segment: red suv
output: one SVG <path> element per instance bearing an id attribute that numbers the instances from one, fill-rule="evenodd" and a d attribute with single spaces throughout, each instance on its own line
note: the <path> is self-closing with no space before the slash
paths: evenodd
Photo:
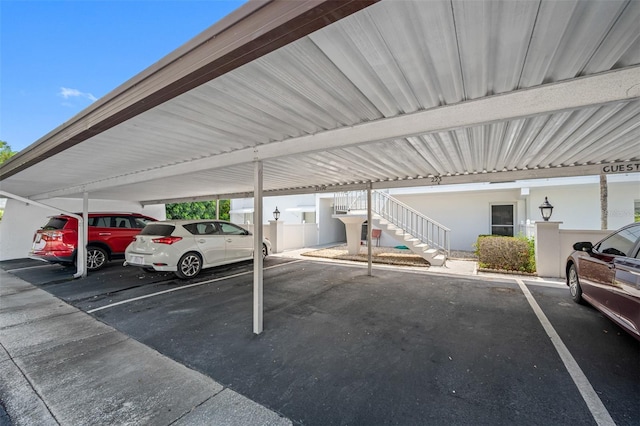
<path id="1" fill-rule="evenodd" d="M 150 217 L 135 213 L 89 213 L 88 226 L 87 259 L 87 270 L 97 270 L 103 267 L 107 261 L 117 258 L 123 258 L 126 248 L 136 235 L 140 233 L 146 224 L 157 220 Z M 51 216 L 47 223 L 35 233 L 31 250 L 29 254 L 30 258 L 56 263 L 71 265 L 75 263 L 78 237 L 78 219 L 65 215 Z"/>

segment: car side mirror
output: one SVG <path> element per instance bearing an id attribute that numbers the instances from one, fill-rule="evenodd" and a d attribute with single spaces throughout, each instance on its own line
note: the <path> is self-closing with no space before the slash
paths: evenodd
<path id="1" fill-rule="evenodd" d="M 573 249 L 577 251 L 583 251 L 591 253 L 593 249 L 593 244 L 590 242 L 578 242 L 573 245 Z"/>

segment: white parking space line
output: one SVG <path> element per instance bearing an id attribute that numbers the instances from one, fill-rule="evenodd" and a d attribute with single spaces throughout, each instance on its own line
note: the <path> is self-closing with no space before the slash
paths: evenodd
<path id="1" fill-rule="evenodd" d="M 128 303 L 153 297 L 198 286 L 204 285 L 237 277 L 250 274 L 253 274 L 253 270 L 244 272 L 209 280 L 162 291 L 125 300 L 93 309 L 87 311 L 87 313 L 92 313 Z M 266 270 L 300 262 L 303 260 L 298 260 L 263 268 Z"/>
<path id="2" fill-rule="evenodd" d="M 553 344 L 589 409 L 597 424 L 603 426 L 615 425 L 615 423 L 604 405 L 593 388 L 585 375 L 559 336 L 525 284 L 522 279 L 515 279 Z"/>
<path id="3" fill-rule="evenodd" d="M 47 264 L 49 263 L 45 264 L 26 267 L 11 269 L 7 269 L 6 271 L 11 273 L 21 271 L 27 270 L 40 268 L 55 267 L 60 267 L 60 265 L 52 264 Z"/>
<path id="4" fill-rule="evenodd" d="M 568 290 L 568 287 L 564 281 L 545 281 L 541 280 L 535 281 L 528 281 L 527 279 L 527 284 L 542 287 L 554 288 L 559 289 L 567 288 Z"/>

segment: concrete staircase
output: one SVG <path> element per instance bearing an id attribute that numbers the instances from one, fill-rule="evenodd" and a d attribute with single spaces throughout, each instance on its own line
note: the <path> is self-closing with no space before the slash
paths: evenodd
<path id="1" fill-rule="evenodd" d="M 387 194 L 379 191 L 372 191 L 372 225 L 397 240 L 400 244 L 405 246 L 428 261 L 431 265 L 440 266 L 444 264 L 449 254 L 450 230 L 438 223 Z M 342 215 L 348 216 L 361 215 L 367 215 L 367 191 L 352 191 L 336 194 L 334 201 L 334 217 Z"/>
<path id="2" fill-rule="evenodd" d="M 403 245 L 407 247 L 413 252 L 419 255 L 429 262 L 432 266 L 441 266 L 446 262 L 447 256 L 446 251 L 431 247 L 429 244 L 423 242 L 418 238 L 407 232 L 403 229 L 393 224 L 374 213 L 372 220 L 374 227 L 381 229 L 386 234 L 391 236 Z"/>

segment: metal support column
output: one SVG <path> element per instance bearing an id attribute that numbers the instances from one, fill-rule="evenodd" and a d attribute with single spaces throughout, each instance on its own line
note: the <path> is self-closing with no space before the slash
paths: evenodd
<path id="1" fill-rule="evenodd" d="M 372 182 L 369 182 L 367 188 L 367 238 L 368 260 L 368 276 L 372 276 L 372 206 L 371 208 L 372 200 Z"/>
<path id="2" fill-rule="evenodd" d="M 262 197 L 263 193 L 263 164 L 260 160 L 254 162 L 254 240 L 253 244 L 254 250 L 254 267 L 253 296 L 253 331 L 256 335 L 262 333 L 263 329 L 263 261 L 262 253 L 263 231 L 262 221 L 263 201 Z"/>
<path id="3" fill-rule="evenodd" d="M 79 239 L 79 243 L 77 248 L 77 264 L 87 265 L 87 254 L 88 232 L 88 217 L 89 219 L 88 210 L 88 193 L 84 191 L 83 196 L 83 213 L 82 215 L 84 219 L 79 225 L 79 229 L 78 231 L 82 233 L 82 240 Z M 87 275 L 87 268 L 85 267 L 82 272 L 82 276 L 84 279 Z M 79 244 L 81 240 L 83 244 Z"/>

